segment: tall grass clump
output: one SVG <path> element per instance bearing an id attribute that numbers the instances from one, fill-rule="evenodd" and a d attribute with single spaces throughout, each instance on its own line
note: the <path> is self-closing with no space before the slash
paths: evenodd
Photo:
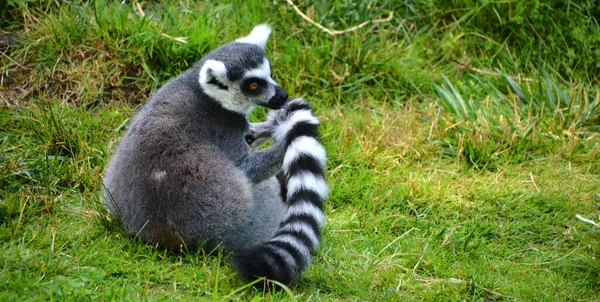
<path id="1" fill-rule="evenodd" d="M 444 76 L 444 83 L 434 85 L 445 113 L 441 118 L 443 127 L 451 126 L 449 139 L 443 143 L 451 149 L 450 154 L 463 157 L 476 168 L 493 167 L 508 160 L 520 162 L 535 154 L 540 155 L 539 150 L 554 152 L 554 147 L 563 146 L 559 141 L 568 140 L 568 153 L 573 156 L 580 146 L 587 146 L 595 150 L 594 154 L 598 153 L 597 146 L 593 144 L 597 136 L 600 117 L 600 92 L 596 89 L 575 86 L 567 90 L 557 83 L 557 80 L 546 73 L 537 79 L 520 83 L 506 75 L 502 76 L 505 85 L 498 87 L 491 81 L 482 81 L 477 75 L 471 75 L 464 80 L 454 83 Z M 485 98 L 479 98 L 483 91 Z"/>
<path id="2" fill-rule="evenodd" d="M 442 73 L 441 78 L 432 80 L 432 87 L 446 113 L 442 119 L 442 127 L 448 127 L 450 136 L 440 141 L 445 154 L 453 156 L 464 157 L 468 163 L 478 168 L 504 166 L 507 160 L 519 162 L 542 156 L 541 150 L 548 152 L 568 142 L 566 149 L 571 156 L 582 150 L 592 150 L 592 154 L 598 154 L 595 142 L 599 115 L 597 80 L 594 76 L 598 71 L 598 56 L 594 52 L 600 45 L 600 28 L 598 24 L 598 8 L 586 1 L 511 1 L 495 2 L 449 1 L 443 3 L 429 2 L 433 10 L 418 22 L 422 24 L 443 24 L 436 34 L 446 41 L 442 59 L 462 69 L 460 73 Z"/>

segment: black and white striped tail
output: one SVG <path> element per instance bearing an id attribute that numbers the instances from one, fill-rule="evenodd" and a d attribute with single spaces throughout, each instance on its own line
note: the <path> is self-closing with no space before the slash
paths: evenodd
<path id="1" fill-rule="evenodd" d="M 287 199 L 288 209 L 285 218 L 281 224 L 279 230 L 271 240 L 238 252 L 235 256 L 239 273 L 244 279 L 251 280 L 262 277 L 287 284 L 298 278 L 301 272 L 310 265 L 313 256 L 320 243 L 320 230 L 326 220 L 322 209 L 323 203 L 328 194 L 328 189 L 324 176 L 326 153 L 318 138 L 317 128 L 319 124 L 318 119 L 313 115 L 310 105 L 302 100 L 298 99 L 289 103 L 288 112 L 288 118 L 279 125 L 274 134 L 276 140 L 285 141 L 287 145 L 283 166 L 283 170 L 287 183 Z"/>

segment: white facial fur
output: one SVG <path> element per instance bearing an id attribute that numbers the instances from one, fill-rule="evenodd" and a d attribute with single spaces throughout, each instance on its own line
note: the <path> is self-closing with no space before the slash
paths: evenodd
<path id="1" fill-rule="evenodd" d="M 214 60 L 207 60 L 205 64 L 201 67 L 199 74 L 199 82 L 205 93 L 221 103 L 223 107 L 229 110 L 237 112 L 245 115 L 249 113 L 254 106 L 263 103 L 267 103 L 269 99 L 275 95 L 275 88 L 276 82 L 270 77 L 270 66 L 269 61 L 265 58 L 262 64 L 258 68 L 247 71 L 241 81 L 230 82 L 227 77 L 227 71 L 225 66 L 222 62 Z M 269 83 L 268 89 L 258 96 L 254 97 L 249 97 L 243 94 L 240 88 L 240 82 L 249 77 L 255 77 L 263 79 Z M 209 82 L 214 78 L 228 87 L 227 91 Z"/>
<path id="2" fill-rule="evenodd" d="M 266 24 L 261 24 L 254 27 L 251 33 L 247 36 L 237 39 L 236 42 L 249 43 L 257 45 L 264 50 L 270 34 L 272 30 L 270 26 Z"/>
<path id="3" fill-rule="evenodd" d="M 253 106 L 246 98 L 237 97 L 236 88 L 238 88 L 231 84 L 227 78 L 227 70 L 225 66 L 222 62 L 214 60 L 207 60 L 200 70 L 199 75 L 199 82 L 205 93 L 214 99 L 220 101 L 223 107 L 230 110 L 244 114 L 247 114 Z M 213 78 L 217 80 L 221 83 L 228 86 L 227 90 L 222 89 L 215 85 L 209 83 Z"/>

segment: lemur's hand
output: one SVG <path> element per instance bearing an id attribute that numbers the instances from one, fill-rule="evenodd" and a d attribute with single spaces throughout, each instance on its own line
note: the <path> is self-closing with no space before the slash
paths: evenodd
<path id="1" fill-rule="evenodd" d="M 272 137 L 274 129 L 272 122 L 262 122 L 260 123 L 251 123 L 247 133 L 246 132 L 245 138 L 246 142 L 253 148 L 256 148 L 260 146 L 265 143 Z"/>
<path id="2" fill-rule="evenodd" d="M 307 124 L 319 126 L 319 121 L 314 114 L 309 103 L 299 97 L 289 102 L 285 108 L 271 111 L 268 116 L 267 121 L 272 124 L 274 128 L 273 135 L 275 142 L 283 142 L 291 131 L 302 130 L 295 125 Z M 308 128 L 312 129 L 315 127 L 310 127 Z"/>

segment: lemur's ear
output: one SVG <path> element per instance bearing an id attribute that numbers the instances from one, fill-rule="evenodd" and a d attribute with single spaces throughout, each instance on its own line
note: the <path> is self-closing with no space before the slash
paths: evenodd
<path id="1" fill-rule="evenodd" d="M 202 66 L 199 73 L 199 80 L 200 84 L 205 85 L 214 85 L 221 89 L 228 90 L 227 82 L 228 84 L 227 75 L 227 70 L 225 66 L 222 62 L 214 60 L 207 60 Z"/>
<path id="2" fill-rule="evenodd" d="M 261 24 L 254 27 L 251 33 L 247 36 L 237 39 L 236 42 L 249 43 L 254 44 L 260 47 L 264 50 L 270 34 L 272 29 L 269 25 L 265 24 Z"/>

